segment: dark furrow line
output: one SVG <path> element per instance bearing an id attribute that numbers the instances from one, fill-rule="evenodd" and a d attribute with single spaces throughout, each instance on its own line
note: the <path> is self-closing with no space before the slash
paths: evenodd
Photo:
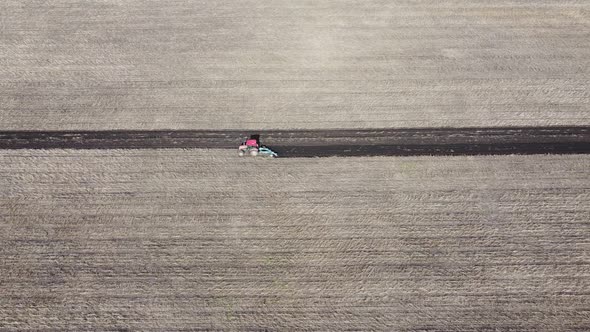
<path id="1" fill-rule="evenodd" d="M 265 144 L 274 149 L 282 157 L 364 156 L 458 155 L 536 154 L 583 154 L 590 153 L 590 127 L 489 127 L 487 128 L 435 128 L 361 129 L 297 130 L 265 130 L 255 131 L 233 130 L 157 130 L 153 131 L 129 130 L 89 131 L 6 131 L 0 132 L 0 149 L 155 149 L 178 148 L 203 148 L 236 149 L 240 142 L 252 134 L 259 135 L 261 143 Z"/>

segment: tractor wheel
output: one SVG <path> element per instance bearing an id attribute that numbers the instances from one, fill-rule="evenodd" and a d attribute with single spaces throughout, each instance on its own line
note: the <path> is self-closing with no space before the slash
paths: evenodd
<path id="1" fill-rule="evenodd" d="M 249 152 L 251 156 L 256 156 L 258 155 L 258 151 L 257 149 L 253 149 Z"/>
<path id="2" fill-rule="evenodd" d="M 245 154 L 246 153 L 242 150 L 239 150 L 238 152 L 238 156 L 243 157 Z"/>

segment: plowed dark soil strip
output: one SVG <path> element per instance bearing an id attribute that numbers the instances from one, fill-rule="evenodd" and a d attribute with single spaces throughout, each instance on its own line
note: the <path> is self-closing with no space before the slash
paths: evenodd
<path id="1" fill-rule="evenodd" d="M 144 149 L 167 148 L 212 148 L 235 149 L 242 140 L 252 134 L 258 134 L 262 143 L 267 145 L 277 151 L 281 157 L 352 156 L 401 155 L 458 155 L 501 154 L 573 154 L 590 153 L 590 127 L 515 127 L 499 128 L 429 128 L 407 129 L 318 130 L 218 131 L 195 130 L 165 131 L 24 131 L 0 132 L 0 149 Z"/>

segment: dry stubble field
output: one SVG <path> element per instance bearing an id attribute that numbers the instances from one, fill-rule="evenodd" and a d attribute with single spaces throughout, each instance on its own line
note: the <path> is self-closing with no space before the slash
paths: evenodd
<path id="1" fill-rule="evenodd" d="M 411 0 L 393 1 L 322 0 L 316 1 L 272 0 L 161 1 L 149 0 L 68 0 L 37 1 L 3 0 L 0 4 L 0 130 L 137 129 L 243 129 L 471 126 L 547 125 L 590 125 L 590 2 L 586 0 L 484 0 L 462 1 Z"/>
<path id="2" fill-rule="evenodd" d="M 281 331 L 298 328 L 309 330 L 468 331 L 585 331 L 590 323 L 590 181 L 587 176 L 590 156 L 396 157 L 296 159 L 238 159 L 234 151 L 220 150 L 65 150 L 43 151 L 0 151 L 0 330 L 49 329 L 64 330 L 237 329 Z"/>
<path id="3" fill-rule="evenodd" d="M 5 151 L 0 151 L 0 330 L 49 329 L 61 330 L 290 329 L 324 330 L 479 331 L 586 331 L 590 325 L 590 203 L 589 156 L 547 156 L 282 159 L 275 160 L 235 159 L 235 151 L 209 150 Z M 495 1 L 360 1 L 222 0 L 218 1 L 78 0 L 31 1 L 5 0 L 0 3 L 0 130 L 153 129 L 250 129 L 546 125 L 589 125 L 590 3 L 586 1 L 503 0 Z"/>

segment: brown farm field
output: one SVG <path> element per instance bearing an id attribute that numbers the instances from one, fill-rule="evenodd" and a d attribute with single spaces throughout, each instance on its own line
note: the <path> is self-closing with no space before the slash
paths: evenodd
<path id="1" fill-rule="evenodd" d="M 585 331 L 590 325 L 590 189 L 589 155 L 551 156 L 309 158 L 268 160 L 252 158 L 240 159 L 230 150 L 27 150 L 0 150 L 0 330 L 247 330 L 263 330 L 506 331 Z"/>
<path id="2" fill-rule="evenodd" d="M 365 1 L 219 0 L 215 1 L 89 0 L 20 1 L 4 0 L 0 2 L 0 130 L 208 129 L 368 128 L 494 126 L 590 125 L 589 93 L 590 61 L 590 2 L 583 0 L 484 0 L 462 1 L 408 0 L 398 1 L 372 0 Z"/>
<path id="3" fill-rule="evenodd" d="M 0 331 L 187 331 L 208 330 L 287 331 L 590 331 L 590 154 L 556 155 L 590 152 L 590 1 L 510 0 L 486 1 L 358 0 L 64 0 L 38 1 L 0 0 Z M 238 158 L 233 147 L 250 134 L 258 134 L 285 159 Z M 295 158 L 304 156 L 411 154 L 555 153 L 550 155 Z"/>

